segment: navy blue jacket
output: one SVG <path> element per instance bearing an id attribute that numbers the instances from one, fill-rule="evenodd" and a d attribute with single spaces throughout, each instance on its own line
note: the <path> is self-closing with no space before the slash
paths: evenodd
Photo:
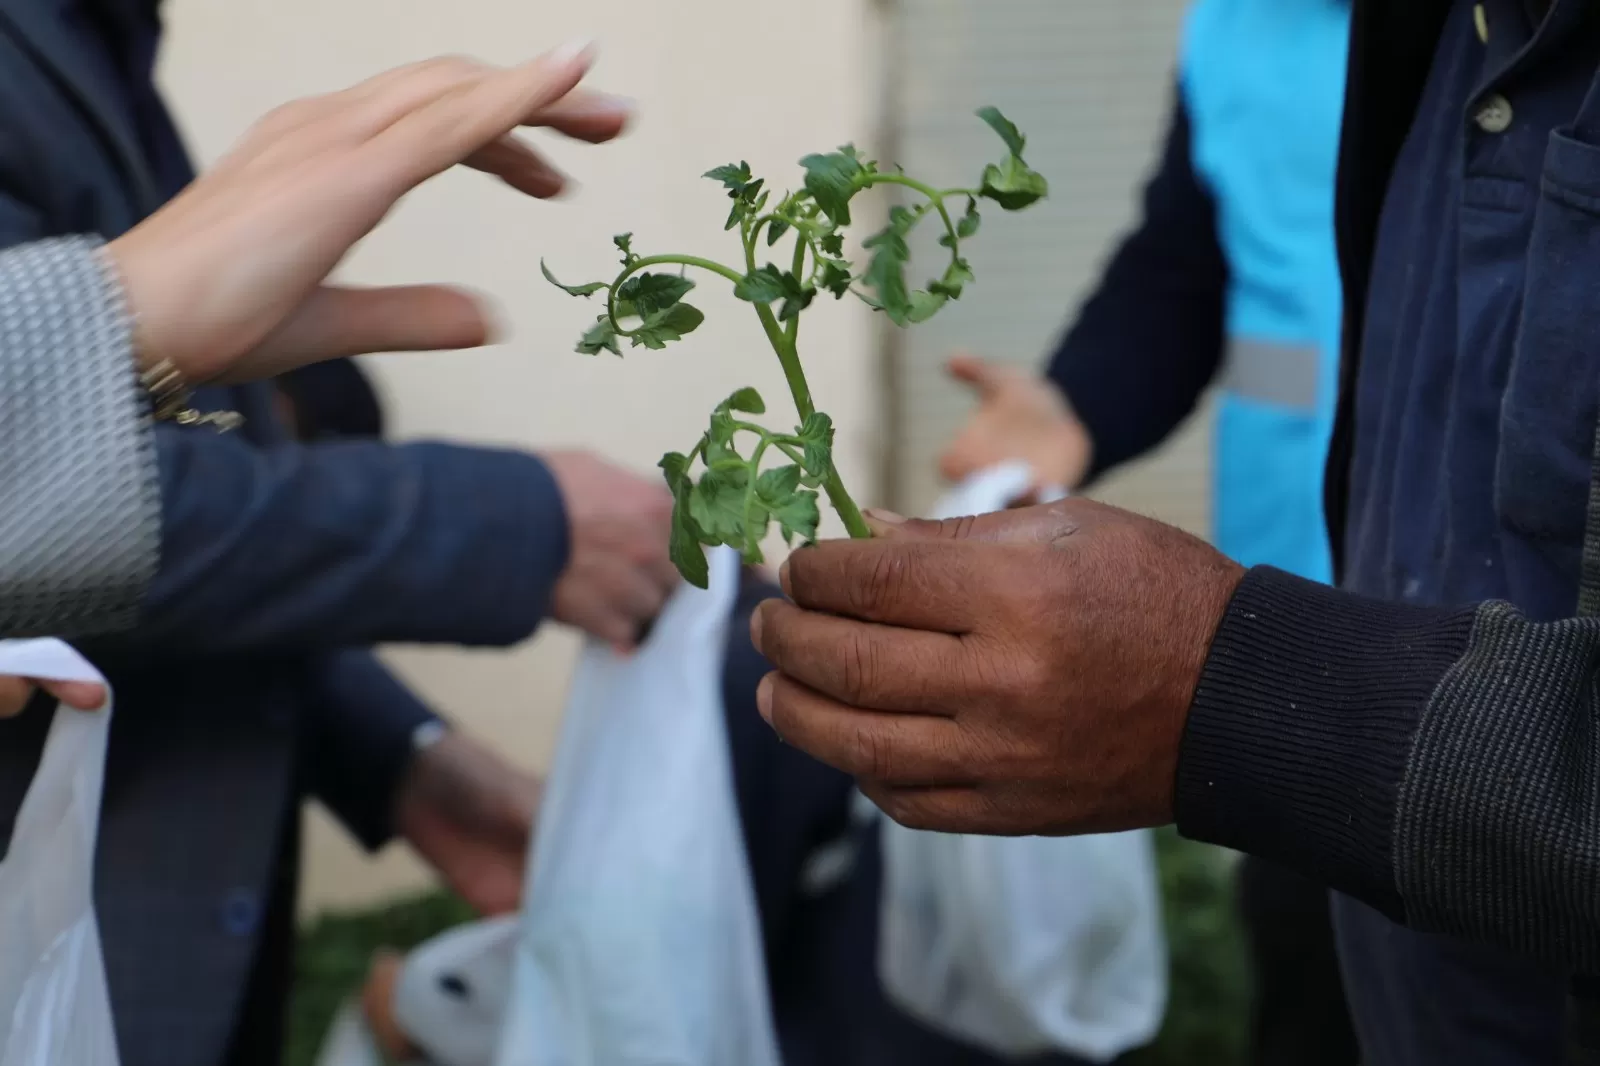
<path id="1" fill-rule="evenodd" d="M 432 714 L 363 649 L 378 642 L 420 641 L 503 646 L 527 638 L 539 624 L 567 552 L 565 516 L 553 480 L 541 463 L 525 454 L 433 444 L 292 444 L 275 420 L 269 386 L 213 391 L 204 402 L 241 409 L 250 421 L 237 435 L 165 426 L 157 431 L 163 496 L 161 567 L 136 630 L 86 647 L 114 684 L 117 704 L 105 793 L 96 897 L 124 1066 L 210 1066 L 223 1058 L 242 1014 L 269 907 L 283 914 L 283 884 L 300 794 L 313 790 L 371 847 L 388 838 L 394 790 L 410 759 L 412 731 Z M 156 207 L 173 189 L 171 152 L 188 167 L 147 77 L 155 41 L 119 38 L 131 23 L 111 26 L 112 55 L 95 55 L 56 0 L 0 0 L 0 246 L 69 232 L 119 235 Z M 0 726 L 0 833 L 7 833 L 37 759 L 48 715 L 36 712 Z"/>

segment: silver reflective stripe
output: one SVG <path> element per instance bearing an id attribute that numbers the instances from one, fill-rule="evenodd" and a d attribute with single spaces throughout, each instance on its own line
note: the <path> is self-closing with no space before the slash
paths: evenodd
<path id="1" fill-rule="evenodd" d="M 1222 388 L 1243 398 L 1306 411 L 1314 410 L 1317 403 L 1320 355 L 1317 346 L 1284 344 L 1234 336 L 1229 341 L 1220 382 Z"/>

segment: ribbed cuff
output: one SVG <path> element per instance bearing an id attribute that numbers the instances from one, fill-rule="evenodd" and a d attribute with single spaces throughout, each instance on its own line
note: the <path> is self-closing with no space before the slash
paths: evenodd
<path id="1" fill-rule="evenodd" d="M 1236 592 L 1216 636 L 1189 715 L 1179 761 L 1176 801 L 1178 828 L 1185 836 L 1249 853 L 1285 865 L 1400 919 L 1403 909 L 1395 881 L 1393 845 L 1396 796 L 1423 709 L 1446 670 L 1465 652 L 1475 614 L 1469 609 L 1420 608 L 1358 597 L 1263 566 L 1249 572 Z"/>

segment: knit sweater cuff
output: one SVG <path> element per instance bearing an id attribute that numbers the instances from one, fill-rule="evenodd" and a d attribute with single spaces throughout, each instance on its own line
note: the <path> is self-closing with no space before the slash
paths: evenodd
<path id="1" fill-rule="evenodd" d="M 1396 797 L 1421 715 L 1441 677 L 1467 647 L 1474 616 L 1470 609 L 1417 608 L 1354 596 L 1262 566 L 1246 574 L 1217 633 L 1188 718 L 1178 768 L 1176 811 L 1179 830 L 1191 838 L 1247 852 L 1295 869 L 1398 918 L 1403 916 L 1393 857 Z"/>

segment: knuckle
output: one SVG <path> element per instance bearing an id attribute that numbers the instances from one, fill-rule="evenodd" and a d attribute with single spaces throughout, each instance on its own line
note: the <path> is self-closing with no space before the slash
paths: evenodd
<path id="1" fill-rule="evenodd" d="M 412 74 L 420 79 L 432 82 L 445 83 L 465 78 L 481 70 L 481 65 L 463 54 L 445 54 L 420 61 L 412 67 Z"/>
<path id="2" fill-rule="evenodd" d="M 863 722 L 855 726 L 851 747 L 853 767 L 849 771 L 855 775 L 886 782 L 893 782 L 896 762 L 892 747 L 880 733 Z"/>
<path id="3" fill-rule="evenodd" d="M 791 690 L 785 679 L 780 676 L 773 681 L 770 699 L 770 715 L 769 724 L 781 740 L 788 744 L 794 744 L 804 723 L 800 721 L 799 712 L 791 698 Z"/>
<path id="4" fill-rule="evenodd" d="M 781 604 L 768 603 L 757 607 L 756 614 L 760 618 L 761 630 L 760 650 L 769 663 L 779 669 L 791 660 L 790 649 L 791 645 L 786 612 Z"/>
<path id="5" fill-rule="evenodd" d="M 313 97 L 294 100 L 272 108 L 254 123 L 250 131 L 250 138 L 264 140 L 275 139 L 288 133 L 303 123 L 317 106 L 321 98 Z"/>
<path id="6" fill-rule="evenodd" d="M 1038 706 L 1040 699 L 1048 695 L 1054 680 L 1050 665 L 1037 655 L 1025 654 L 1014 657 L 1006 671 L 1005 683 L 1002 692 L 1015 704 L 1026 706 Z"/>
<path id="7" fill-rule="evenodd" d="M 907 567 L 904 552 L 892 550 L 884 550 L 876 553 L 869 566 L 864 580 L 850 585 L 858 608 L 864 614 L 880 614 L 898 601 L 902 596 L 907 576 Z"/>
<path id="8" fill-rule="evenodd" d="M 942 520 L 936 526 L 935 533 L 938 538 L 948 540 L 962 540 L 969 539 L 975 531 L 976 516 L 962 516 L 954 518 Z"/>
<path id="9" fill-rule="evenodd" d="M 916 793 L 891 792 L 887 798 L 888 807 L 884 811 L 889 817 L 904 828 L 921 831 L 929 831 L 939 828 L 937 821 L 924 798 Z"/>
<path id="10" fill-rule="evenodd" d="M 1018 655 L 1006 665 L 1000 695 L 1007 706 L 1024 708 L 1048 706 L 1056 680 L 1048 664 L 1033 655 Z"/>
<path id="11" fill-rule="evenodd" d="M 854 631 L 845 644 L 842 665 L 841 688 L 846 702 L 856 706 L 862 706 L 870 702 L 877 677 L 878 652 L 875 642 L 859 633 Z"/>

